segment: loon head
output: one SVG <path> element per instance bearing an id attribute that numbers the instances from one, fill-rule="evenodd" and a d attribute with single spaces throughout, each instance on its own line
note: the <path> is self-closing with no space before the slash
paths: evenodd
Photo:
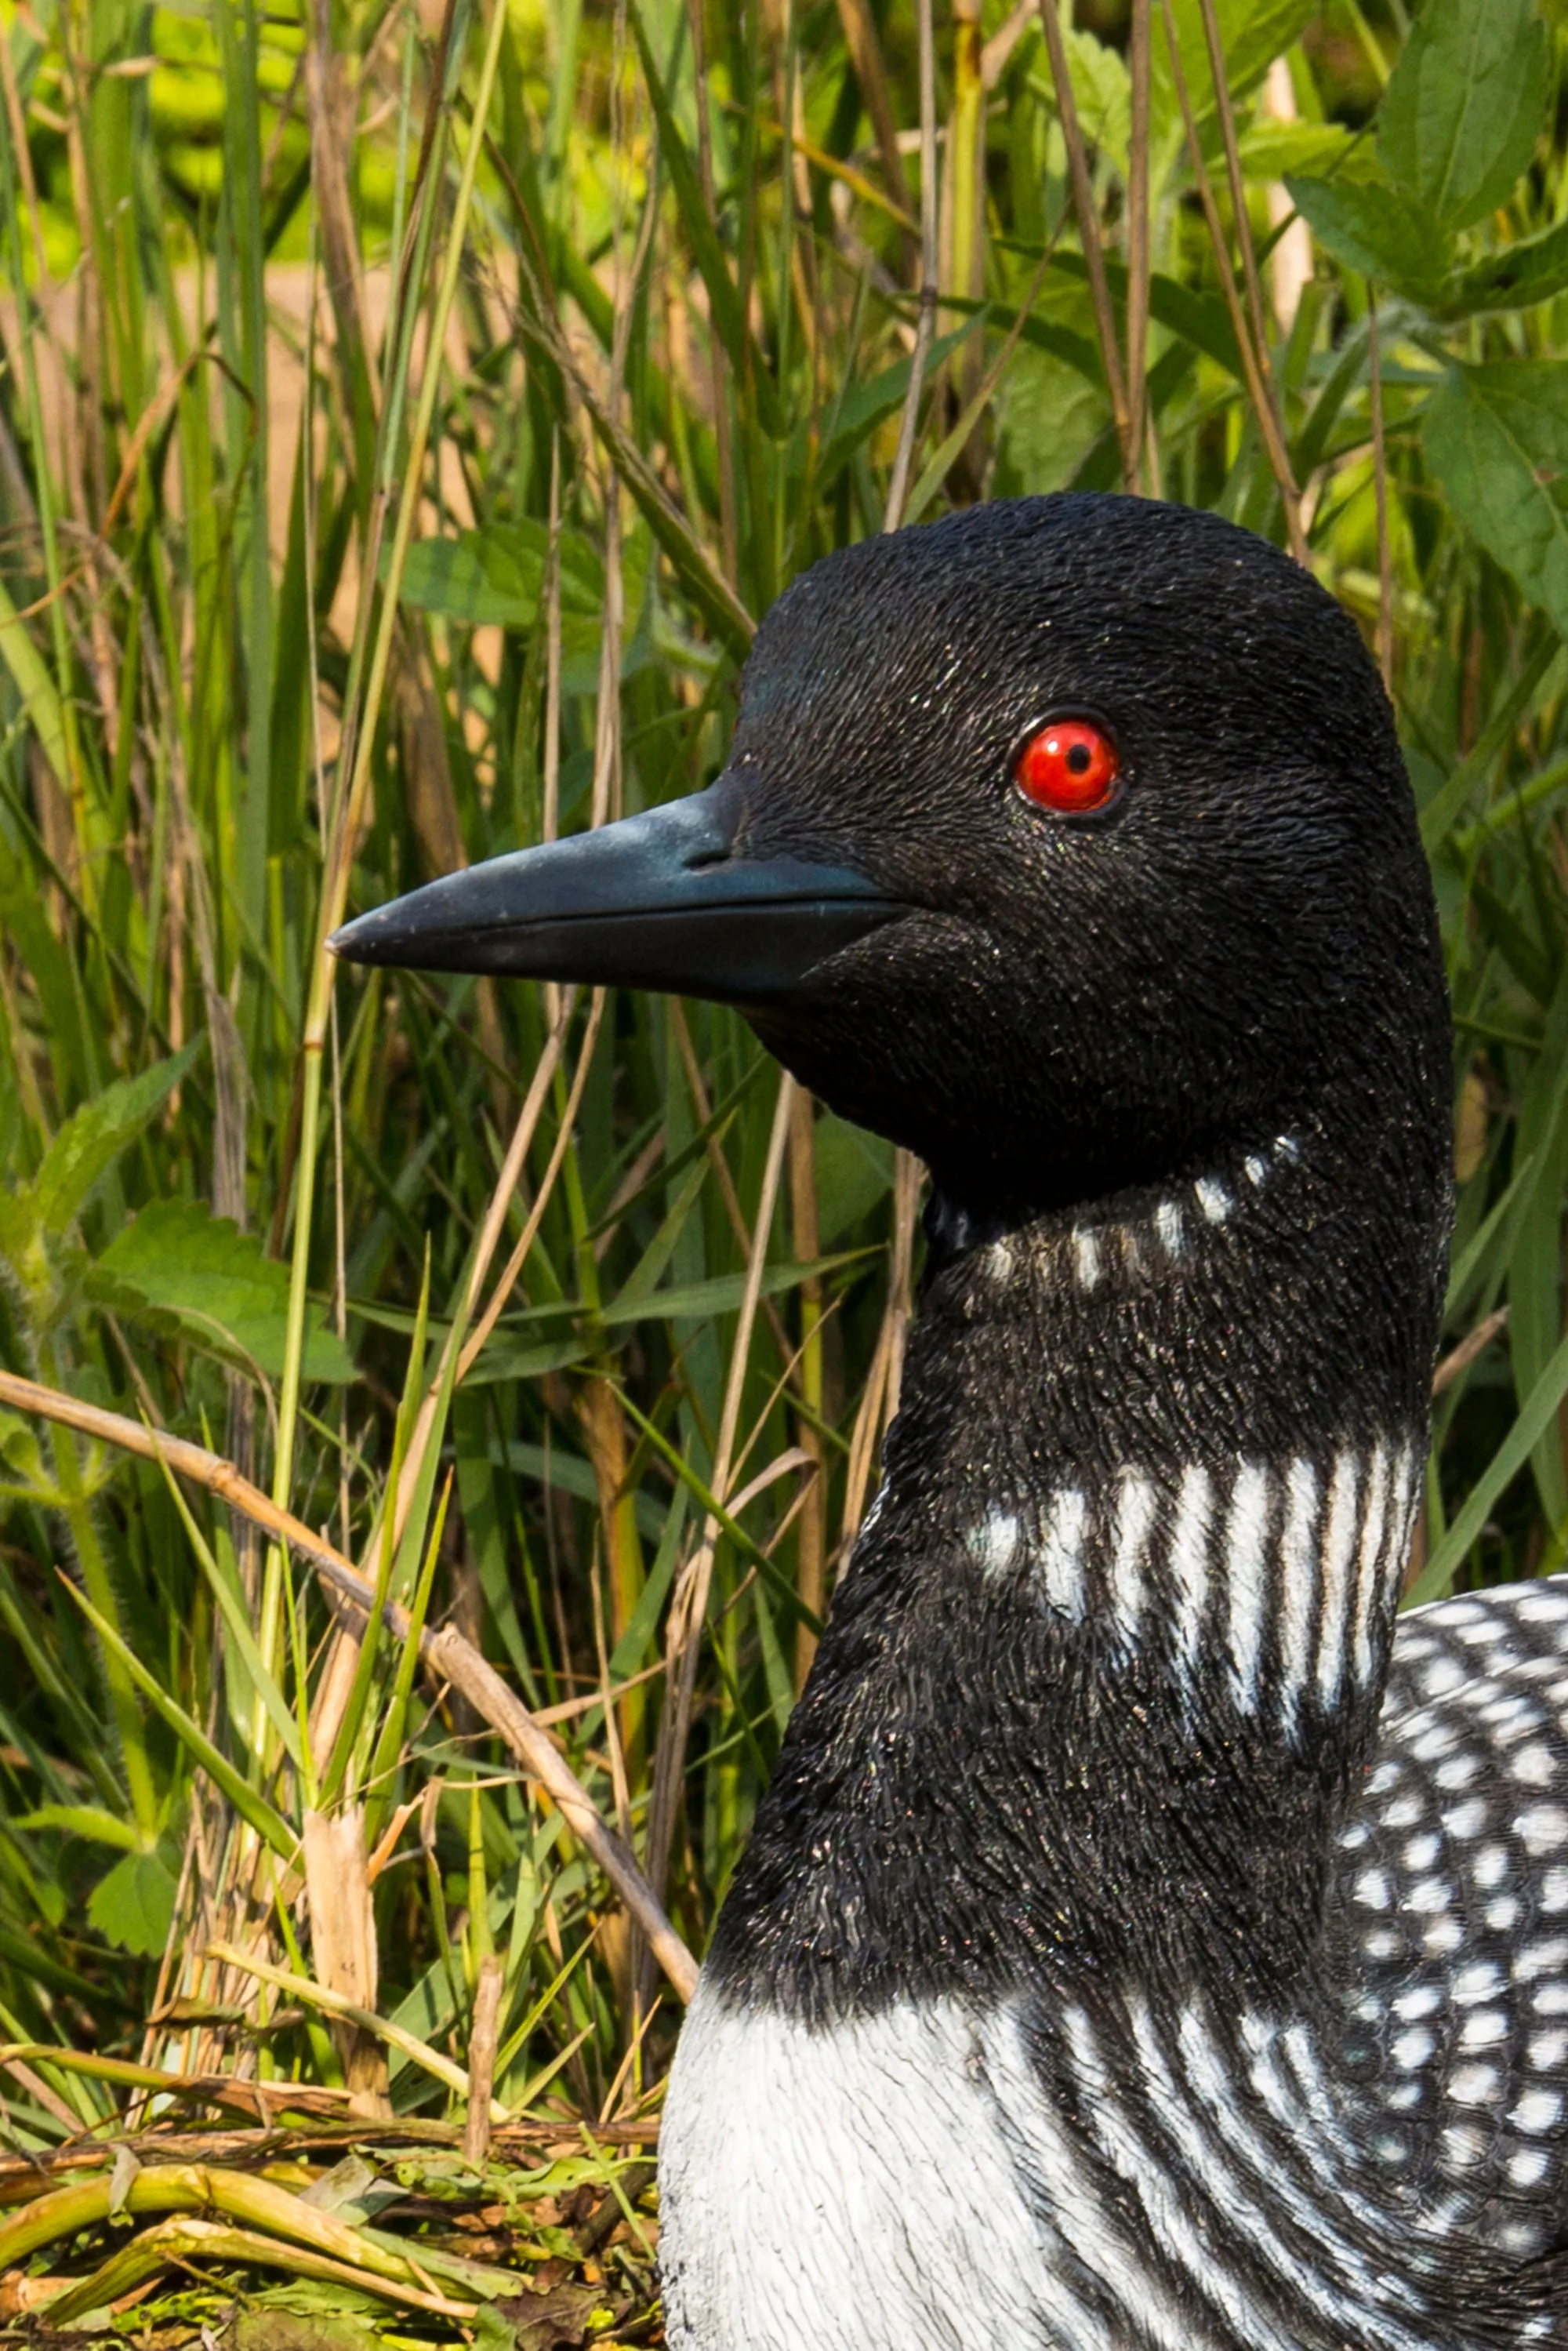
<path id="1" fill-rule="evenodd" d="M 730 761 L 709 789 L 585 835 L 496 859 L 351 921 L 331 942 L 350 960 L 664 988 L 737 1006 L 789 1070 L 843 1114 L 908 1146 L 929 1164 L 940 1193 L 986 1212 L 1061 1206 L 1201 1166 L 1237 1144 L 1310 1120 L 1390 1107 L 1436 1180 L 1444 1159 L 1448 1090 L 1446 999 L 1429 887 L 1388 704 L 1352 622 L 1308 574 L 1264 541 L 1209 513 L 1124 497 L 1071 495 L 986 505 L 830 556 L 800 578 L 766 616 L 746 667 Z"/>

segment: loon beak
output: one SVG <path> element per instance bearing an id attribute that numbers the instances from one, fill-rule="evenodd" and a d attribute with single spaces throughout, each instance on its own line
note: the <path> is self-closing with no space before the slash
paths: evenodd
<path id="1" fill-rule="evenodd" d="M 342 925 L 328 942 L 334 955 L 364 964 L 642 987 L 745 1007 L 776 1003 L 830 956 L 909 910 L 873 881 L 851 868 L 783 856 L 748 856 L 737 845 L 745 803 L 736 784 L 724 778 L 706 791 L 582 835 L 502 856 L 434 882 Z"/>

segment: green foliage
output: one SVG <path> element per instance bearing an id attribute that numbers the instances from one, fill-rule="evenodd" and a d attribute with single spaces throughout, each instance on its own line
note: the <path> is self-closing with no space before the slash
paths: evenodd
<path id="1" fill-rule="evenodd" d="M 178 1889 L 176 1878 L 156 1852 L 124 1855 L 95 1886 L 88 1906 L 89 1923 L 110 1944 L 133 1957 L 155 1959 L 162 1956 L 173 1921 Z"/>
<path id="2" fill-rule="evenodd" d="M 539 989 L 332 973 L 317 950 L 344 912 L 464 861 L 654 804 L 709 779 L 727 754 L 735 675 L 757 618 L 802 568 L 884 525 L 901 423 L 914 391 L 912 485 L 929 513 L 979 495 L 1118 486 L 1124 469 L 1046 46 L 1037 23 L 985 0 L 977 55 L 938 16 L 938 126 L 979 161 L 943 206 L 936 332 L 913 386 L 918 155 L 884 156 L 833 12 L 475 2 L 444 50 L 388 0 L 333 0 L 329 71 L 288 8 L 37 1 L 0 16 L 28 142 L 26 173 L 0 109 L 0 1366 L 227 1458 L 310 1530 L 328 1528 L 375 1593 L 356 1652 L 308 1562 L 156 1459 L 0 1409 L 0 2007 L 5 2031 L 65 2053 L 125 2040 L 160 1996 L 170 2008 L 139 2045 L 169 2072 L 233 2069 L 342 2099 L 377 2034 L 314 1996 L 343 1975 L 329 1896 L 363 1902 L 400 2128 L 459 2121 L 481 1970 L 501 1966 L 497 2099 L 630 2110 L 658 2080 L 672 2018 L 628 2053 L 637 1952 L 587 1850 L 408 1637 L 454 1624 L 538 1710 L 595 1802 L 658 1868 L 674 1923 L 702 1946 L 787 1719 L 872 1475 L 915 1197 L 891 1151 L 827 1113 L 777 1123 L 778 1080 L 734 1015 L 636 998 L 556 1006 Z M 1144 485 L 1286 538 L 1226 282 L 1249 232 L 1269 307 L 1270 362 L 1308 560 L 1392 657 L 1391 680 L 1443 916 L 1458 1037 L 1458 1225 L 1447 1343 L 1480 1336 L 1436 1408 L 1421 1592 L 1561 1565 L 1568 1547 L 1563 1191 L 1568 1182 L 1568 158 L 1555 94 L 1564 31 L 1526 0 L 1427 0 L 1404 25 L 1342 0 L 1220 0 L 1241 223 L 1198 0 L 1174 16 L 1224 256 L 1210 239 L 1155 10 Z M 1121 35 L 1067 26 L 1120 357 L 1126 363 L 1131 79 Z M 666 1656 L 710 1520 L 711 1584 L 688 1738 L 655 1825 Z M 128 2085 L 37 2061 L 54 2106 L 9 2080 L 14 2127 L 42 2147 Z M 877 18 L 897 128 L 918 120 L 913 10 Z M 1375 300 L 1385 527 L 1380 535 L 1369 300 Z M 1279 183 L 1311 230 L 1310 277 Z"/>
<path id="3" fill-rule="evenodd" d="M 287 1268 L 265 1256 L 257 1235 L 240 1232 L 231 1219 L 214 1217 L 205 1202 L 154 1199 L 117 1233 L 83 1283 L 88 1295 L 129 1321 L 186 1341 L 276 1379 L 282 1374 L 286 1352 L 289 1283 Z M 340 1384 L 356 1377 L 354 1360 L 338 1336 L 326 1328 L 324 1308 L 311 1306 L 307 1311 L 303 1364 L 307 1380 Z"/>
<path id="4" fill-rule="evenodd" d="M 1395 185 L 1442 231 L 1467 230 L 1510 199 L 1529 163 L 1544 121 L 1551 89 L 1551 41 L 1531 0 L 1441 0 L 1418 16 L 1389 81 L 1379 115 L 1377 149 Z"/>
<path id="5" fill-rule="evenodd" d="M 1454 364 L 1424 413 L 1423 442 L 1427 461 L 1463 523 L 1479 545 L 1511 573 L 1527 598 L 1548 612 L 1558 630 L 1568 631 L 1568 367 L 1534 360 L 1501 360 L 1485 364 Z"/>

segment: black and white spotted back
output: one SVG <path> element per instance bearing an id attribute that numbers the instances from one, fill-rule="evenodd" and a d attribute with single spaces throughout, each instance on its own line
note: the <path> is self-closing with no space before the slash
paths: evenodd
<path id="1" fill-rule="evenodd" d="M 1343 2041 L 1331 2065 L 1373 2167 L 1431 2235 L 1472 2234 L 1515 2260 L 1548 2257 L 1568 2231 L 1568 1579 L 1550 1579 L 1456 1598 L 1412 1612 L 1399 1621 L 1377 1746 L 1360 1802 L 1340 1834 L 1331 1922 Z"/>

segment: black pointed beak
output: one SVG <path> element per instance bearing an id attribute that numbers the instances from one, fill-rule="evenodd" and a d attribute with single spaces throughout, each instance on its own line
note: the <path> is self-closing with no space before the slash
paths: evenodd
<path id="1" fill-rule="evenodd" d="M 908 910 L 884 890 L 853 869 L 784 856 L 748 856 L 737 844 L 744 801 L 737 786 L 723 778 L 700 794 L 568 840 L 499 857 L 433 883 L 345 925 L 329 941 L 334 954 L 359 963 L 636 987 L 744 1006 L 767 1004 L 788 993 L 827 956 Z"/>

